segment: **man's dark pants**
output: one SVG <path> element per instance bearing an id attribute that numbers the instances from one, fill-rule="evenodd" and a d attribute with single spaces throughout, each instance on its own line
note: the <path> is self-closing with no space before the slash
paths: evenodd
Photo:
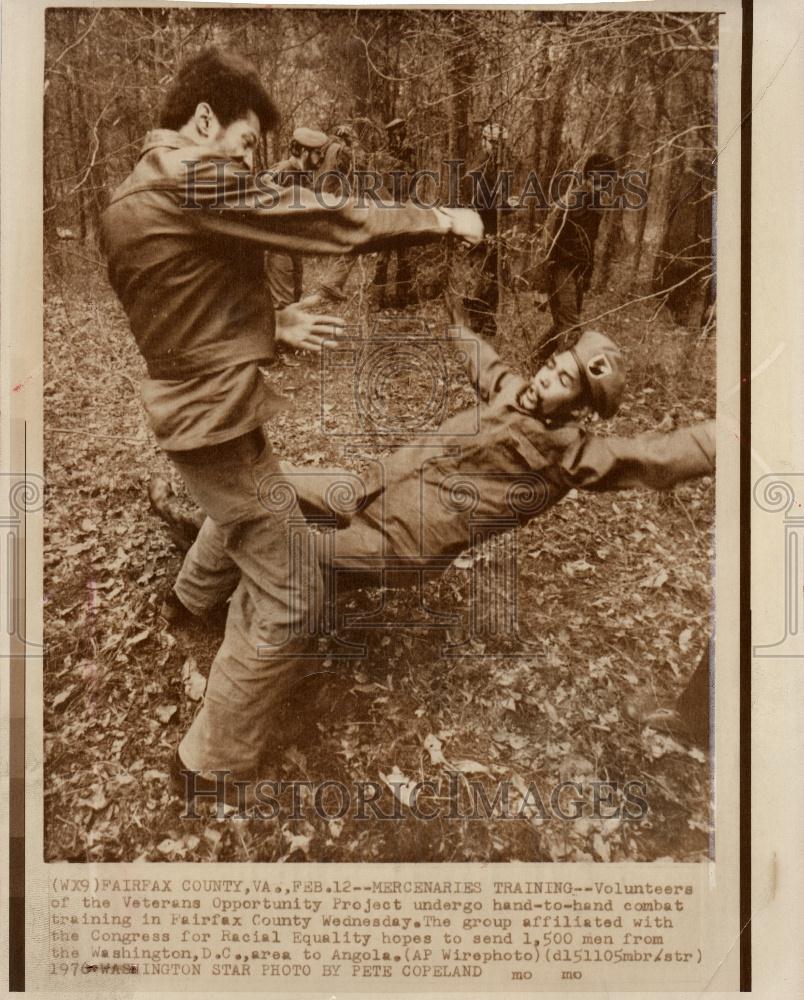
<path id="1" fill-rule="evenodd" d="M 407 248 L 382 251 L 378 256 L 373 282 L 374 288 L 378 292 L 380 308 L 389 305 L 404 306 L 415 302 L 411 262 Z M 396 254 L 396 269 L 394 280 L 393 295 L 388 276 L 392 254 Z"/>
<path id="2" fill-rule="evenodd" d="M 482 259 L 472 297 L 464 299 L 464 305 L 467 311 L 467 318 L 472 329 L 488 337 L 494 337 L 497 331 L 496 314 L 499 298 L 498 275 L 498 251 L 497 240 L 485 242 L 478 249 L 478 255 L 482 253 Z"/>
<path id="3" fill-rule="evenodd" d="M 575 328 L 580 321 L 583 299 L 582 268 L 554 262 L 550 264 L 548 294 L 553 323 L 539 346 L 539 360 L 543 361 L 557 351 L 566 350 L 577 337 L 579 331 Z"/>

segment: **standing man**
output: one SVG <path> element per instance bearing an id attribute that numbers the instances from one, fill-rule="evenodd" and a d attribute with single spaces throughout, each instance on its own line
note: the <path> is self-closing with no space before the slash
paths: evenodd
<path id="1" fill-rule="evenodd" d="M 488 123 L 483 127 L 481 139 L 484 156 L 483 160 L 468 176 L 472 183 L 470 204 L 478 211 L 484 224 L 485 238 L 482 244 L 472 251 L 470 255 L 480 260 L 480 268 L 471 298 L 463 299 L 473 329 L 488 337 L 497 336 L 496 315 L 499 298 L 499 270 L 500 264 L 499 241 L 499 213 L 511 211 L 511 207 L 498 185 L 504 174 L 504 148 L 508 130 L 498 123 Z"/>
<path id="2" fill-rule="evenodd" d="M 472 212 L 348 203 L 340 207 L 311 191 L 279 188 L 252 174 L 254 152 L 264 131 L 276 128 L 279 113 L 254 67 L 238 56 L 212 48 L 198 53 L 181 66 L 166 96 L 158 128 L 147 135 L 141 157 L 130 175 L 113 194 L 103 219 L 103 239 L 111 283 L 124 308 L 147 369 L 141 395 L 152 430 L 206 516 L 196 544 L 213 543 L 218 555 L 215 573 L 238 567 L 241 576 L 230 602 L 224 640 L 212 664 L 203 705 L 179 745 L 173 768 L 196 772 L 225 771 L 245 780 L 258 776 L 261 759 L 283 739 L 280 707 L 303 675 L 316 669 L 313 653 L 321 594 L 320 574 L 314 565 L 304 577 L 291 575 L 287 522 L 299 512 L 294 504 L 272 511 L 259 500 L 259 484 L 280 469 L 262 428 L 280 405 L 262 380 L 258 365 L 273 355 L 276 338 L 313 352 L 321 349 L 327 327 L 291 307 L 295 325 L 276 315 L 264 280 L 264 250 L 338 254 L 354 249 L 377 252 L 400 240 L 430 240 L 451 232 L 476 242 L 482 237 L 482 225 Z M 192 583 L 180 572 L 172 600 L 196 611 Z"/>
<path id="3" fill-rule="evenodd" d="M 328 140 L 326 133 L 303 127 L 294 130 L 289 150 L 290 156 L 269 168 L 277 184 L 282 187 L 313 187 L 315 175 L 323 160 L 324 148 Z M 299 302 L 303 292 L 303 262 L 300 254 L 283 254 L 275 253 L 268 256 L 268 280 L 275 309 L 281 309 L 293 302 Z"/>
<path id="4" fill-rule="evenodd" d="M 300 127 L 294 130 L 289 148 L 289 156 L 270 168 L 270 172 L 275 175 L 278 183 L 283 187 L 292 182 L 308 188 L 313 186 L 315 175 L 322 163 L 326 146 L 329 140 L 324 132 L 304 127 Z"/>
<path id="5" fill-rule="evenodd" d="M 416 302 L 416 293 L 413 283 L 411 264 L 407 248 L 399 246 L 381 254 L 378 258 L 373 283 L 376 295 L 376 303 L 379 310 L 393 305 L 402 308 Z M 402 118 L 394 118 L 385 125 L 387 144 L 385 155 L 384 174 L 386 191 L 391 194 L 396 204 L 408 203 L 410 178 L 417 170 L 415 148 L 406 141 L 407 124 Z M 389 285 L 389 269 L 392 253 L 396 253 L 396 269 L 393 286 Z"/>
<path id="6" fill-rule="evenodd" d="M 355 170 L 363 168 L 362 154 L 356 133 L 352 125 L 348 123 L 342 123 L 334 127 L 323 148 L 323 156 L 319 172 L 323 182 L 323 190 L 341 195 L 347 181 L 351 185 Z"/>
<path id="7" fill-rule="evenodd" d="M 326 144 L 319 173 L 321 191 L 338 195 L 347 192 L 354 193 L 355 172 L 365 168 L 364 156 L 354 129 L 350 124 L 344 123 L 336 126 Z M 328 299 L 339 304 L 346 301 L 345 286 L 357 260 L 356 254 L 340 255 L 329 267 L 317 290 L 304 298 L 303 305 L 309 307 L 320 304 Z"/>
<path id="8" fill-rule="evenodd" d="M 538 358 L 543 359 L 566 345 L 565 333 L 579 325 L 584 295 L 590 287 L 594 261 L 594 250 L 601 218 L 600 193 L 615 170 L 615 163 L 607 154 L 595 153 L 588 157 L 584 165 L 582 185 L 567 193 L 567 206 L 557 217 L 550 233 L 551 245 L 547 256 L 549 302 L 553 323 L 540 344 Z"/>

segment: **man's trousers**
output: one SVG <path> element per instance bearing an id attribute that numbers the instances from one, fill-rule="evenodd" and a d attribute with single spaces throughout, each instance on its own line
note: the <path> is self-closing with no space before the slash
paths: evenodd
<path id="1" fill-rule="evenodd" d="M 347 297 L 345 291 L 345 287 L 349 277 L 358 259 L 357 255 L 347 254 L 338 257 L 330 266 L 321 282 L 320 288 L 323 293 L 338 301 L 345 301 Z"/>
<path id="2" fill-rule="evenodd" d="M 394 305 L 400 307 L 415 303 L 416 299 L 409 248 L 402 246 L 394 250 L 385 250 L 378 254 L 373 283 L 374 288 L 379 298 L 379 307 L 383 308 L 387 305 Z M 389 280 L 389 271 L 392 255 L 396 255 L 396 270 L 393 284 Z"/>
<path id="3" fill-rule="evenodd" d="M 257 777 L 260 758 L 283 738 L 283 710 L 294 687 L 320 665 L 314 656 L 321 599 L 321 578 L 306 525 L 291 490 L 282 488 L 280 467 L 260 429 L 223 444 L 169 455 L 206 518 L 175 583 L 176 595 L 191 612 L 203 616 L 231 595 L 224 639 L 211 667 L 203 705 L 178 748 L 185 767 L 201 771 L 224 769 L 241 778 Z"/>
<path id="4" fill-rule="evenodd" d="M 267 282 L 275 309 L 281 309 L 292 303 L 298 302 L 303 294 L 303 260 L 300 255 L 271 252 L 268 256 L 267 269 Z"/>
<path id="5" fill-rule="evenodd" d="M 549 304 L 553 321 L 552 325 L 539 347 L 539 360 L 543 361 L 553 353 L 567 349 L 570 343 L 576 339 L 580 331 L 575 329 L 569 335 L 564 332 L 575 327 L 579 323 L 583 300 L 583 292 L 581 282 L 581 268 L 552 263 L 550 267 L 549 289 Z"/>
<path id="6" fill-rule="evenodd" d="M 464 299 L 464 305 L 467 310 L 469 325 L 476 331 L 488 337 L 495 337 L 497 332 L 496 315 L 499 300 L 498 265 L 499 250 L 497 239 L 483 243 L 476 249 L 476 256 L 482 254 L 482 259 L 472 297 Z"/>

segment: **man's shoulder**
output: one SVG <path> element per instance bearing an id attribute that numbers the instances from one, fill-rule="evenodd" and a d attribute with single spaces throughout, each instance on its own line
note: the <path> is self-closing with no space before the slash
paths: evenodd
<path id="1" fill-rule="evenodd" d="M 214 186 L 227 188 L 242 185 L 245 178 L 253 176 L 244 166 L 211 153 L 203 147 L 185 146 L 179 149 L 160 147 L 151 149 L 144 153 L 129 175 L 114 191 L 111 197 L 112 202 L 128 194 L 142 190 L 166 188 L 180 189 L 186 185 L 191 185 L 196 189 L 200 186 Z"/>

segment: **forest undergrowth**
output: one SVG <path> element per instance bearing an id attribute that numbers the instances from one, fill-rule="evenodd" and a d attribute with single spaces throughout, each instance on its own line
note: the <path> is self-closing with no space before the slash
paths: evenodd
<path id="1" fill-rule="evenodd" d="M 63 266 L 48 279 L 45 301 L 45 438 L 46 466 L 44 719 L 46 858 L 73 861 L 698 861 L 710 850 L 710 759 L 704 752 L 626 720 L 622 706 L 634 696 L 675 697 L 683 688 L 709 638 L 712 602 L 714 482 L 708 478 L 661 494 L 639 491 L 594 495 L 576 491 L 513 538 L 517 572 L 517 636 L 473 638 L 460 655 L 443 655 L 460 626 L 429 628 L 408 624 L 422 611 L 466 619 L 473 571 L 492 571 L 499 552 L 492 544 L 458 558 L 446 573 L 416 591 L 358 592 L 340 610 L 367 619 L 382 602 L 387 628 L 349 627 L 349 640 L 365 647 L 357 659 L 323 653 L 329 680 L 301 709 L 307 731 L 275 761 L 273 780 L 357 785 L 376 781 L 388 820 L 351 808 L 340 817 L 338 796 L 315 801 L 313 790 L 280 801 L 279 815 L 261 820 L 209 814 L 187 821 L 168 781 L 169 760 L 199 705 L 206 675 L 222 635 L 224 616 L 185 628 L 170 628 L 158 615 L 161 590 L 174 579 L 183 558 L 149 508 L 146 491 L 149 475 L 161 471 L 183 490 L 147 428 L 137 392 L 144 369 L 122 312 L 99 269 Z M 653 300 L 620 310 L 599 323 L 623 345 L 630 373 L 626 400 L 615 420 L 596 424 L 601 433 L 630 434 L 694 422 L 714 415 L 714 339 L 678 326 Z M 387 438 L 338 438 L 329 423 L 353 408 L 351 381 L 330 381 L 322 404 L 320 359 L 284 353 L 265 376 L 293 405 L 266 430 L 279 457 L 300 465 L 361 467 L 388 447 Z M 500 310 L 497 349 L 516 367 L 527 369 L 527 351 L 550 321 L 527 296 L 507 292 Z M 435 300 L 405 314 L 380 317 L 405 329 L 426 322 L 438 338 L 447 318 Z M 423 407 L 427 387 L 413 379 L 396 383 L 394 404 L 400 415 Z M 449 412 L 471 402 L 472 392 L 458 364 L 449 364 Z M 647 809 L 640 819 L 623 818 L 624 785 L 641 782 Z M 365 333 L 374 321 L 365 296 L 355 295 L 345 308 L 346 320 Z M 406 796 L 414 782 L 432 782 L 420 808 L 441 807 L 437 819 L 417 819 Z M 621 301 L 609 287 L 593 289 L 584 307 L 588 317 L 616 308 Z M 609 818 L 592 815 L 589 798 L 595 783 L 611 783 Z M 577 782 L 585 791 L 562 798 L 566 820 L 549 808 L 551 792 L 563 782 Z"/>

